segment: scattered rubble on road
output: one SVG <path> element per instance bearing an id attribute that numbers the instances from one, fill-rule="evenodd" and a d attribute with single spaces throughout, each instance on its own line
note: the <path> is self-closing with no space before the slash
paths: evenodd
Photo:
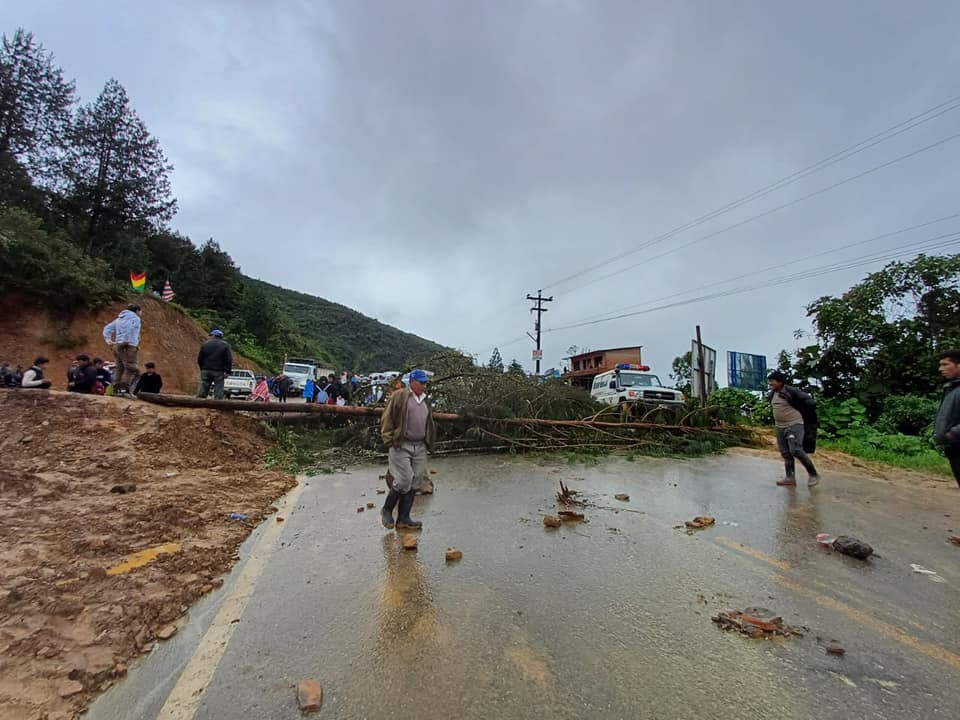
<path id="1" fill-rule="evenodd" d="M 832 542 L 832 547 L 836 550 L 841 553 L 861 560 L 865 560 L 873 554 L 873 549 L 870 545 L 850 536 L 840 535 Z"/>
<path id="2" fill-rule="evenodd" d="M 312 679 L 305 679 L 299 683 L 296 690 L 299 709 L 303 712 L 315 712 L 319 711 L 322 705 L 323 697 L 323 688 L 319 681 Z"/>
<path id="3" fill-rule="evenodd" d="M 627 494 L 620 493 L 622 494 L 617 494 L 614 496 L 616 500 L 620 501 L 627 502 L 630 500 L 630 496 Z"/>
<path id="4" fill-rule="evenodd" d="M 72 717 L 123 674 L 116 671 L 148 649 L 161 628 L 177 621 L 192 602 L 219 585 L 234 562 L 237 549 L 274 500 L 296 484 L 291 474 L 265 469 L 263 456 L 270 443 L 256 420 L 230 415 L 214 415 L 208 429 L 204 410 L 175 409 L 105 397 L 72 393 L 0 391 L 0 547 L 5 548 L 0 573 L 0 673 L 8 687 L 18 687 L 15 698 L 5 694 L 0 702 L 0 718 Z M 33 428 L 43 452 L 22 452 L 23 428 Z M 241 510 L 249 522 L 230 522 L 225 507 Z M 136 483 L 136 493 L 108 493 L 111 487 Z M 61 698 L 60 687 L 68 680 L 82 688 Z M 177 551 L 142 555 L 175 544 Z M 77 442 L 78 427 L 82 427 L 83 442 Z"/>
<path id="5" fill-rule="evenodd" d="M 802 637 L 804 633 L 801 629 L 784 624 L 782 618 L 774 615 L 771 611 L 764 608 L 758 608 L 750 607 L 743 610 L 730 610 L 722 611 L 711 618 L 713 622 L 718 624 L 723 630 L 734 630 L 754 638 L 766 638 L 778 636 L 788 637 L 793 636 Z"/>
<path id="6" fill-rule="evenodd" d="M 176 626 L 172 624 L 169 624 L 160 629 L 156 634 L 157 638 L 161 640 L 168 640 L 174 636 L 178 630 Z"/>
<path id="7" fill-rule="evenodd" d="M 417 550 L 418 546 L 418 540 L 417 536 L 411 534 L 407 534 L 403 536 L 402 542 L 402 546 L 404 550 Z"/>
<path id="8" fill-rule="evenodd" d="M 458 549 L 448 547 L 445 554 L 445 559 L 448 561 L 456 561 L 462 559 L 463 555 L 462 551 Z"/>
<path id="9" fill-rule="evenodd" d="M 714 517 L 708 516 L 697 516 L 690 520 L 685 522 L 685 527 L 689 530 L 694 530 L 703 529 L 714 525 L 716 521 Z"/>
<path id="10" fill-rule="evenodd" d="M 562 521 L 560 517 L 556 516 L 548 515 L 544 515 L 543 522 L 544 526 L 551 528 L 558 528 L 562 526 Z"/>
<path id="11" fill-rule="evenodd" d="M 960 546 L 960 536 L 950 536 L 948 541 L 952 543 L 952 544 Z"/>
<path id="12" fill-rule="evenodd" d="M 368 509 L 372 509 L 375 507 L 375 503 L 371 502 L 367 502 L 366 504 L 366 508 Z"/>
<path id="13" fill-rule="evenodd" d="M 581 522 L 585 520 L 584 514 L 579 512 L 564 510 L 566 511 L 559 511 L 558 514 L 562 521 L 573 522 Z"/>
<path id="14" fill-rule="evenodd" d="M 840 645 L 839 642 L 834 639 L 827 641 L 820 637 L 816 637 L 816 641 L 825 649 L 826 654 L 836 656 L 841 656 L 845 655 L 845 648 Z"/>

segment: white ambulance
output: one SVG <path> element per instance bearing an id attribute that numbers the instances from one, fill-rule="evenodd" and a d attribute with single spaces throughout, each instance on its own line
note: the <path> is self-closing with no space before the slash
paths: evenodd
<path id="1" fill-rule="evenodd" d="M 646 404 L 681 405 L 687 400 L 681 391 L 663 386 L 658 376 L 649 372 L 650 368 L 645 365 L 623 363 L 616 366 L 614 370 L 601 373 L 594 378 L 591 388 L 591 396 L 601 403 L 612 405 L 637 402 Z"/>

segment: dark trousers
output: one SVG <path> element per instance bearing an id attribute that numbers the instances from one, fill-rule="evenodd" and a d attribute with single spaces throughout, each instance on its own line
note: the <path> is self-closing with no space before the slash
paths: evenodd
<path id="1" fill-rule="evenodd" d="M 960 487 L 960 448 L 956 447 L 947 447 L 944 451 L 947 458 L 950 464 L 951 469 L 957 483 Z"/>
<path id="2" fill-rule="evenodd" d="M 224 399 L 224 384 L 226 373 L 223 371 L 205 370 L 201 370 L 201 381 L 198 389 L 197 398 L 206 398 L 209 394 L 212 386 L 215 399 L 220 400 Z"/>
<path id="3" fill-rule="evenodd" d="M 810 476 L 817 476 L 817 471 L 812 461 L 803 449 L 804 431 L 804 426 L 800 424 L 784 428 L 777 428 L 778 447 L 784 460 L 786 478 L 795 478 L 795 458 L 805 468 Z"/>

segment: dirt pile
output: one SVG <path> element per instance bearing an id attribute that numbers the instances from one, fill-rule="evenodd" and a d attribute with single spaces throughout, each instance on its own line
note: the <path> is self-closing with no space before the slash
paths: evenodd
<path id="1" fill-rule="evenodd" d="M 47 375 L 53 382 L 54 389 L 66 389 L 66 372 L 73 358 L 82 352 L 108 360 L 113 360 L 112 352 L 102 339 L 102 329 L 126 306 L 126 302 L 119 302 L 92 312 L 80 311 L 71 316 L 51 312 L 44 302 L 20 293 L 0 294 L 0 360 L 28 368 L 36 356 L 43 355 L 51 359 Z M 142 307 L 142 334 L 139 358 L 141 366 L 146 362 L 154 361 L 164 381 L 164 392 L 193 394 L 196 390 L 199 376 L 196 360 L 199 347 L 208 337 L 209 328 L 202 328 L 178 308 L 151 297 L 145 296 L 136 300 Z M 255 364 L 235 353 L 234 364 L 237 368 L 257 369 Z"/>
<path id="2" fill-rule="evenodd" d="M 171 409 L 128 400 L 29 390 L 0 391 L 0 720 L 69 718 L 126 670 L 122 665 L 142 651 L 161 629 L 173 622 L 232 565 L 238 545 L 269 510 L 271 503 L 295 483 L 288 474 L 264 470 L 263 455 L 268 443 L 255 420 L 200 410 Z M 141 558 L 150 559 L 143 565 L 124 570 L 123 562 Z M 229 520 L 231 511 L 248 516 L 248 523 Z M 110 492 L 115 486 L 125 486 L 126 492 Z"/>

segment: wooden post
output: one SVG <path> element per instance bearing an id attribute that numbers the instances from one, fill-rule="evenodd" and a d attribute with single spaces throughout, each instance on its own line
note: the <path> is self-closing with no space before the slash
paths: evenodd
<path id="1" fill-rule="evenodd" d="M 697 324 L 696 332 L 698 359 L 698 381 L 700 393 L 701 407 L 706 407 L 707 401 L 705 364 L 703 348 L 701 336 L 701 328 Z"/>

